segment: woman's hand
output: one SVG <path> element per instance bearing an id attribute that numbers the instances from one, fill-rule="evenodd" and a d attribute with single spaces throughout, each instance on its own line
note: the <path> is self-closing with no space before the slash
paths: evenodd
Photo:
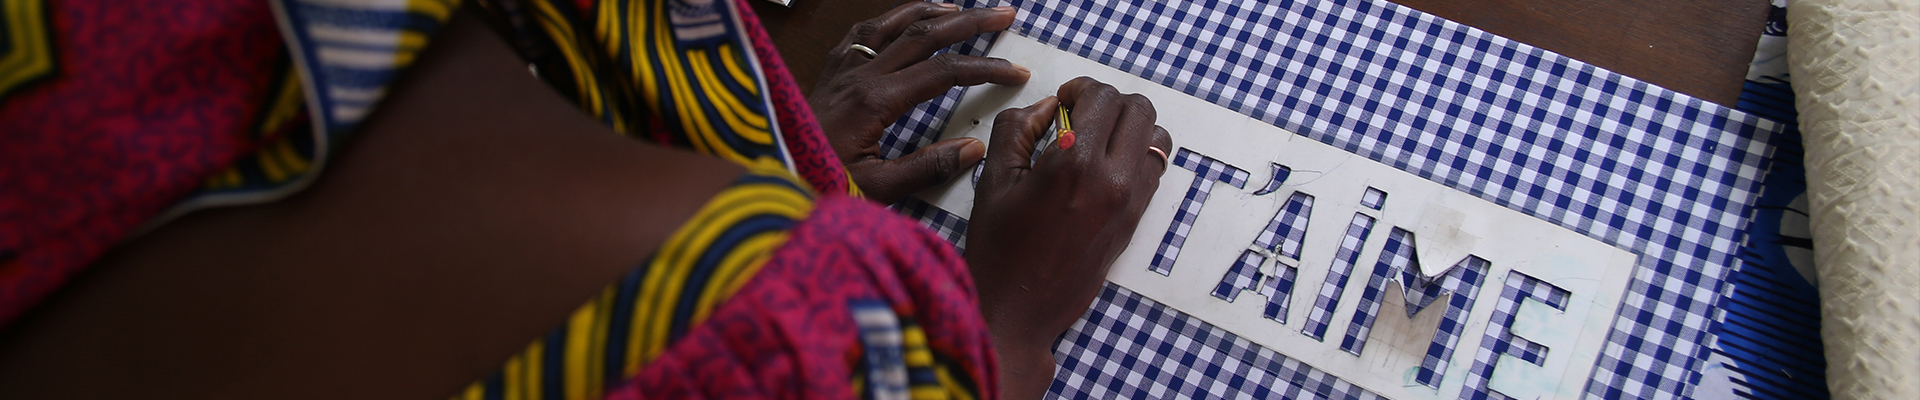
<path id="1" fill-rule="evenodd" d="M 1051 343 L 1085 313 L 1100 289 L 1111 264 L 1126 247 L 1168 164 L 1163 155 L 1172 145 L 1168 132 L 1155 124 L 1156 112 L 1150 101 L 1139 94 L 1120 94 L 1111 86 L 1083 76 L 1058 87 L 1058 98 L 1050 97 L 1028 107 L 1000 112 L 994 123 L 989 156 L 976 190 L 975 204 L 969 224 L 967 259 L 980 294 L 981 308 L 994 337 L 1002 368 L 1002 393 L 1008 398 L 1038 398 L 1054 378 Z M 1049 147 L 1034 161 L 1030 155 L 1055 118 L 1059 104 L 1068 108 L 1077 140 L 1068 148 Z"/>
<path id="2" fill-rule="evenodd" d="M 822 77 L 808 99 L 833 147 L 856 183 L 871 200 L 888 205 L 907 195 L 938 184 L 972 167 L 984 154 L 986 146 L 976 139 L 966 138 L 941 141 L 894 160 L 882 160 L 879 141 L 884 129 L 918 104 L 943 94 L 955 86 L 985 84 L 1025 84 L 1031 72 L 1003 59 L 946 54 L 934 56 L 935 51 L 983 33 L 1001 31 L 1012 25 L 1016 11 L 1009 7 L 963 10 L 954 5 L 916 1 L 896 7 L 883 15 L 856 25 L 828 58 Z M 877 52 L 873 57 L 852 48 L 857 43 Z"/>

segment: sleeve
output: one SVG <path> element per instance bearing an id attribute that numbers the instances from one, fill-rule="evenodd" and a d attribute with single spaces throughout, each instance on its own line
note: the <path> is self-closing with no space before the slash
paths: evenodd
<path id="1" fill-rule="evenodd" d="M 594 1 L 590 0 L 481 0 L 481 4 L 494 24 L 529 64 L 534 73 L 589 114 L 621 133 L 746 164 L 758 158 L 777 158 L 820 193 L 859 195 L 787 68 L 755 15 L 743 0 Z"/>
<path id="2" fill-rule="evenodd" d="M 609 390 L 609 399 L 746 397 L 759 398 L 947 397 L 964 400 L 997 394 L 997 362 L 966 265 L 951 246 L 925 228 L 863 200 L 829 195 L 792 233 L 790 240 L 773 254 L 762 270 L 708 320 L 626 383 Z"/>

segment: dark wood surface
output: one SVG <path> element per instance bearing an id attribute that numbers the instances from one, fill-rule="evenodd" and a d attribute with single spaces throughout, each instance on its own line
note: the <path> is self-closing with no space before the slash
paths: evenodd
<path id="1" fill-rule="evenodd" d="M 1711 102 L 1732 106 L 1737 98 L 1770 9 L 1768 0 L 1391 0 L 1407 6 L 1535 46 Z"/>
<path id="2" fill-rule="evenodd" d="M 1391 0 L 1404 5 L 1564 55 L 1711 102 L 1731 106 L 1737 97 L 1769 9 L 1767 0 Z M 791 8 L 761 0 L 750 0 L 804 91 L 812 88 L 827 52 L 854 23 L 876 16 L 903 1 L 899 0 L 795 0 Z"/>

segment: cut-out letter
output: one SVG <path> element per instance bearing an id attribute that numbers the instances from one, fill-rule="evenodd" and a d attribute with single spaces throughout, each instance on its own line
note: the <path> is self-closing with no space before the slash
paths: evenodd
<path id="1" fill-rule="evenodd" d="M 1243 253 L 1228 270 L 1214 290 L 1213 296 L 1232 303 L 1240 291 L 1251 289 L 1263 280 L 1259 268 L 1271 260 L 1278 264 L 1274 273 L 1285 276 L 1285 286 L 1271 280 L 1258 289 L 1269 298 L 1267 310 L 1263 314 L 1268 318 L 1284 323 L 1294 275 L 1298 274 L 1292 267 L 1275 260 L 1276 256 L 1283 256 L 1298 261 L 1315 197 L 1304 193 L 1294 192 Z"/>
<path id="2" fill-rule="evenodd" d="M 1272 178 L 1266 186 L 1260 190 L 1253 193 L 1256 196 L 1263 196 L 1275 192 L 1287 180 L 1291 173 L 1292 168 L 1276 163 L 1272 164 Z"/>
<path id="3" fill-rule="evenodd" d="M 1372 217 L 1356 212 L 1330 265 L 1322 287 L 1318 292 L 1313 308 L 1309 311 L 1308 318 L 1302 333 L 1317 340 L 1323 340 L 1330 323 L 1333 313 L 1342 297 L 1345 286 L 1360 255 L 1362 247 L 1368 238 L 1375 221 Z"/>
<path id="4" fill-rule="evenodd" d="M 1456 263 L 1445 273 L 1433 278 L 1428 278 L 1420 272 L 1421 263 L 1416 255 L 1414 234 L 1396 227 L 1389 236 L 1352 319 L 1347 334 L 1341 344 L 1341 349 L 1358 356 L 1364 350 L 1385 296 L 1386 283 L 1394 273 L 1400 274 L 1407 318 L 1411 318 L 1442 296 L 1449 298 L 1426 354 L 1441 360 L 1449 360 L 1463 331 L 1478 290 L 1492 264 L 1486 260 L 1470 255 Z M 1420 383 L 1437 388 L 1437 379 Z"/>
<path id="5" fill-rule="evenodd" d="M 1181 147 L 1172 160 L 1172 164 L 1194 172 L 1196 177 L 1177 208 L 1167 231 L 1149 265 L 1148 270 L 1164 275 L 1170 275 L 1174 263 L 1215 182 L 1222 182 L 1237 188 L 1244 188 L 1250 175 L 1247 171 Z"/>
<path id="6" fill-rule="evenodd" d="M 1500 355 L 1506 355 L 1538 365 L 1543 365 L 1549 349 L 1512 333 L 1513 327 L 1522 302 L 1528 298 L 1564 312 L 1571 292 L 1517 271 L 1510 271 L 1501 294 L 1497 301 L 1492 317 L 1487 324 L 1485 334 L 1475 356 L 1460 397 L 1465 398 L 1486 398 L 1490 390 L 1489 384 Z M 1438 382 L 1440 373 L 1446 369 L 1446 359 L 1436 360 L 1430 357 L 1424 362 L 1417 378 Z"/>

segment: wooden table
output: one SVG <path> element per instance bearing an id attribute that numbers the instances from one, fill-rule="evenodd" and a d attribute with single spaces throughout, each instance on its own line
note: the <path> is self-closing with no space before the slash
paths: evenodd
<path id="1" fill-rule="evenodd" d="M 1711 102 L 1732 106 L 1737 98 L 1769 9 L 1768 0 L 1389 0 L 1564 55 Z M 812 89 L 826 54 L 853 24 L 878 15 L 903 1 L 899 0 L 796 0 L 791 8 L 761 0 L 750 0 L 804 91 Z"/>

